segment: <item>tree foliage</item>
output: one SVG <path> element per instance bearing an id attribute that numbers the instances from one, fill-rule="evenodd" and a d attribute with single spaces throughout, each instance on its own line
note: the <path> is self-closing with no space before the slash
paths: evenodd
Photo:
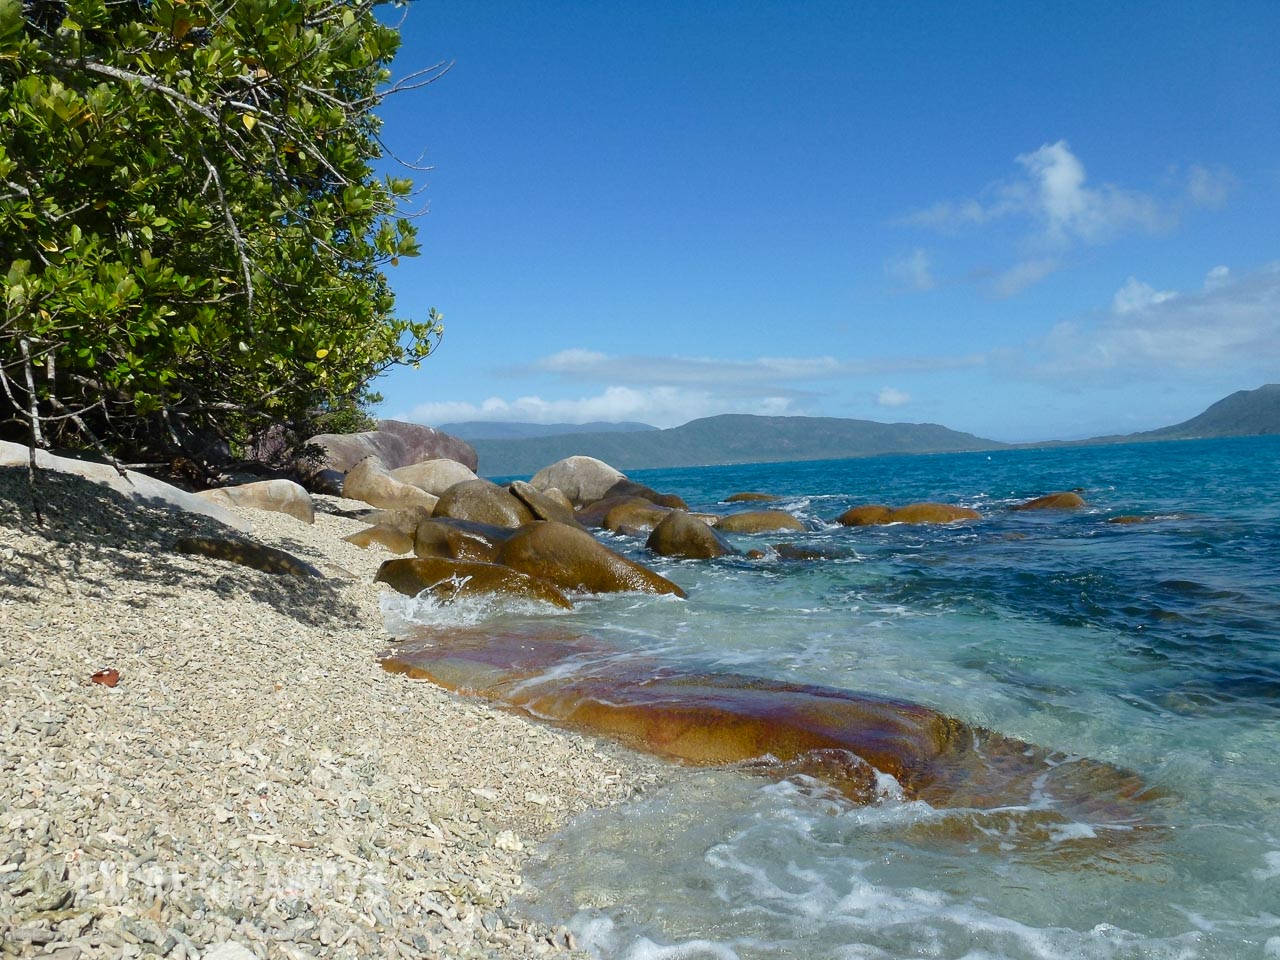
<path id="1" fill-rule="evenodd" d="M 244 444 L 270 424 L 298 425 L 358 402 L 371 378 L 397 362 L 415 364 L 429 353 L 442 331 L 436 311 L 417 321 L 398 318 L 383 269 L 419 252 L 413 224 L 399 210 L 412 188 L 408 179 L 375 176 L 372 165 L 383 153 L 375 109 L 389 93 L 429 83 L 444 71 L 439 65 L 389 88 L 389 65 L 399 43 L 398 31 L 378 20 L 372 0 L 0 0 L 0 431 L 28 433 L 35 444 L 66 442 L 69 431 L 100 437 L 113 452 L 133 459 L 206 458 L 211 444 Z"/>

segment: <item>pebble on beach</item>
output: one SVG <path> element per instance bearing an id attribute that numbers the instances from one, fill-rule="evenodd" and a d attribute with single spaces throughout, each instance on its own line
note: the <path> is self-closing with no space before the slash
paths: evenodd
<path id="1" fill-rule="evenodd" d="M 280 577 L 216 559 L 175 553 L 178 538 L 230 535 L 212 519 L 146 507 L 86 481 L 45 472 L 40 489 L 43 526 L 35 524 L 24 470 L 0 470 L 0 815 L 0 954 L 60 958 L 163 956 L 180 960 L 243 960 L 250 957 L 536 957 L 570 951 L 567 932 L 521 916 L 510 903 L 520 889 L 522 864 L 536 844 L 580 811 L 626 799 L 663 776 L 663 764 L 611 744 L 559 731 L 381 670 L 376 655 L 388 645 L 373 575 L 388 553 L 341 542 L 365 524 L 336 514 L 353 504 L 320 496 L 314 527 L 284 514 L 239 508 L 260 544 L 287 551 L 329 575 L 319 579 Z M 108 670 L 118 685 L 89 681 Z"/>

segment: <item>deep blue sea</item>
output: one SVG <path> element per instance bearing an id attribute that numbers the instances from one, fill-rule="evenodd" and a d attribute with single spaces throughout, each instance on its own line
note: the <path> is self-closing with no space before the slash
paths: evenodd
<path id="1" fill-rule="evenodd" d="M 1153 831 L 1141 844 L 1083 842 L 1117 828 L 1083 819 L 1044 833 L 1024 828 L 1025 807 L 979 812 L 905 800 L 888 784 L 873 804 L 856 806 L 806 776 L 776 781 L 731 770 L 682 769 L 671 783 L 623 807 L 582 816 L 544 847 L 528 877 L 527 908 L 571 927 L 582 945 L 600 958 L 1117 958 L 1280 958 L 1280 437 L 1271 437 L 634 472 L 631 478 L 685 498 L 693 509 L 721 512 L 759 506 L 723 504 L 729 494 L 751 490 L 784 495 L 778 506 L 804 521 L 807 533 L 733 538 L 743 549 L 787 540 L 824 549 L 825 560 L 668 561 L 648 555 L 641 540 L 603 534 L 605 542 L 660 571 L 689 591 L 687 601 L 620 596 L 587 601 L 570 614 L 504 613 L 505 617 L 552 617 L 612 644 L 699 670 L 744 674 L 904 698 L 1020 740 L 1133 770 L 1166 795 L 1144 815 Z M 840 527 L 831 521 L 852 504 L 942 501 L 975 507 L 984 519 L 945 526 Z M 1009 512 L 1009 506 L 1051 491 L 1082 487 L 1088 506 L 1073 512 Z M 1142 515 L 1147 524 L 1108 524 L 1120 515 Z"/>

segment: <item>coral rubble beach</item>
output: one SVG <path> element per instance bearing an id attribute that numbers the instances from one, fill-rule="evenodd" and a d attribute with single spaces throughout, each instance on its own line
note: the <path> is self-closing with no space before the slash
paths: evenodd
<path id="1" fill-rule="evenodd" d="M 611 744 L 552 729 L 382 670 L 376 656 L 388 643 L 373 575 L 387 554 L 341 542 L 365 524 L 339 515 L 345 501 L 320 497 L 314 527 L 284 514 L 237 508 L 260 543 L 286 550 L 325 573 L 319 580 L 273 575 L 224 561 L 174 552 L 179 538 L 206 535 L 237 536 L 211 518 L 148 506 L 74 476 L 42 470 L 39 490 L 44 524 L 35 524 L 25 469 L 3 468 L 0 482 L 0 954 L 60 958 L 159 955 L 177 958 L 432 956 L 529 957 L 571 951 L 568 931 L 522 917 L 510 907 L 528 850 L 579 811 L 623 800 L 662 777 L 663 764 Z M 100 670 L 119 671 L 115 687 L 90 680 Z"/>

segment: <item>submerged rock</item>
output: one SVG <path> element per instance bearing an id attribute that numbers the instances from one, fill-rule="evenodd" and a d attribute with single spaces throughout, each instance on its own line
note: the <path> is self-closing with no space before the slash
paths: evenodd
<path id="1" fill-rule="evenodd" d="M 745 502 L 769 502 L 781 499 L 779 496 L 760 492 L 740 492 L 731 495 L 725 498 L 724 502 L 728 503 Z"/>
<path id="2" fill-rule="evenodd" d="M 672 510 L 653 529 L 646 543 L 648 549 L 663 556 L 691 559 L 711 559 L 736 553 L 732 545 L 722 536 L 702 521 L 694 518 L 683 510 Z"/>
<path id="3" fill-rule="evenodd" d="M 802 531 L 806 529 L 802 521 L 786 512 L 773 510 L 759 510 L 727 515 L 721 518 L 714 525 L 720 531 L 732 533 L 751 534 L 784 530 Z"/>
<path id="4" fill-rule="evenodd" d="M 1061 491 L 1045 495 L 1012 507 L 1016 511 L 1025 511 L 1049 509 L 1067 510 L 1076 509 L 1086 504 L 1083 498 L 1077 493 L 1073 491 Z"/>
<path id="5" fill-rule="evenodd" d="M 536 521 L 519 529 L 499 547 L 495 558 L 497 562 L 551 582 L 562 590 L 602 593 L 635 591 L 656 594 L 670 594 L 683 598 L 687 596 L 683 589 L 655 572 L 609 549 L 582 530 L 549 521 Z"/>
<path id="6" fill-rule="evenodd" d="M 385 561 L 376 575 L 376 581 L 386 583 L 402 594 L 416 596 L 424 591 L 429 591 L 442 602 L 449 602 L 460 597 L 474 597 L 499 595 L 545 602 L 564 609 L 572 609 L 572 603 L 551 583 L 504 566 L 494 564 L 433 558 L 405 558 Z"/>

